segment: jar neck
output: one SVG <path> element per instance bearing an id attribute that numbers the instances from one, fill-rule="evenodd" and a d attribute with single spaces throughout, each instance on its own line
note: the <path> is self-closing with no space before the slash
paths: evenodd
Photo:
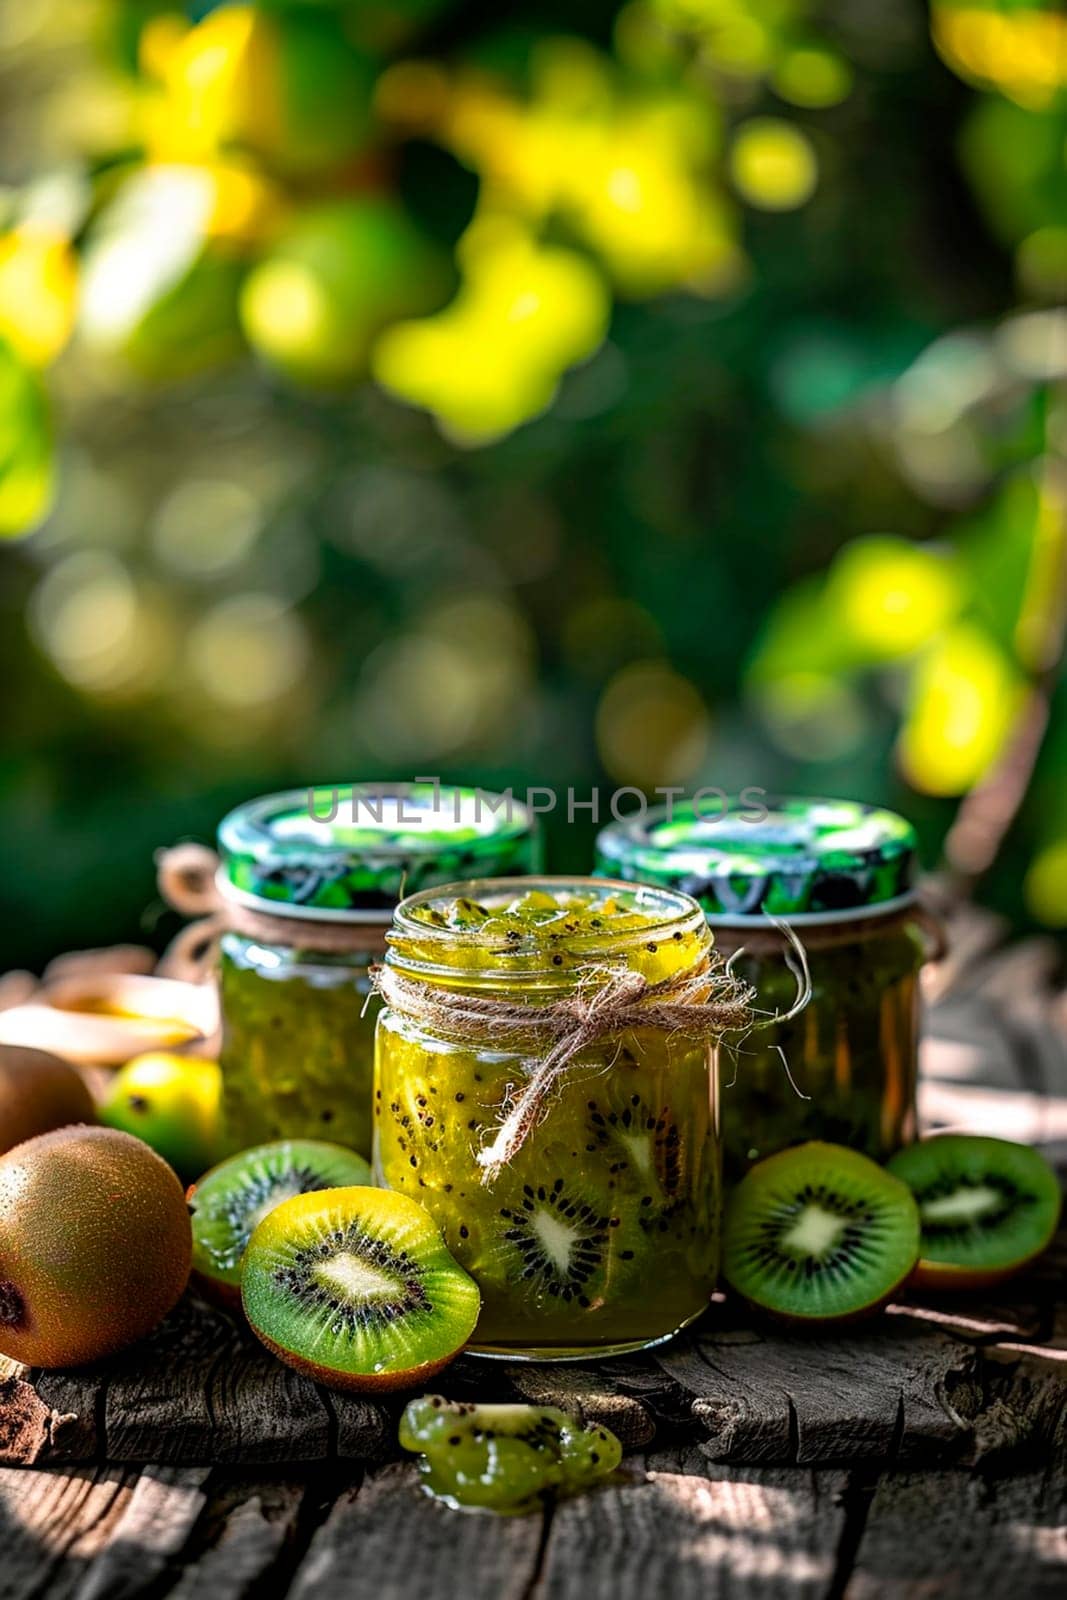
<path id="1" fill-rule="evenodd" d="M 596 879 L 530 879 L 475 882 L 414 896 L 399 907 L 388 940 L 386 964 L 401 976 L 462 993 L 508 994 L 538 1003 L 566 997 L 578 987 L 605 983 L 622 970 L 640 971 L 652 982 L 689 972 L 703 964 L 713 943 L 704 915 L 694 901 L 678 893 Z M 495 915 L 509 900 L 531 890 L 552 894 L 560 900 L 560 915 L 519 928 L 501 928 L 504 917 Z M 486 905 L 494 915 L 484 929 L 439 925 L 418 916 L 454 902 L 460 897 Z M 597 926 L 599 909 L 604 911 L 603 926 Z"/>

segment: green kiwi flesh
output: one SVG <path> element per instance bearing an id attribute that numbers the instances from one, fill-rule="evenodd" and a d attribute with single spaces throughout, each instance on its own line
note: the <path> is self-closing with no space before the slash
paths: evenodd
<path id="1" fill-rule="evenodd" d="M 439 1371 L 466 1344 L 477 1322 L 481 1300 L 476 1284 L 448 1253 L 437 1227 L 425 1209 L 406 1196 L 369 1187 L 334 1188 L 295 1196 L 275 1207 L 256 1228 L 245 1252 L 241 1301 L 251 1329 L 280 1358 L 328 1386 L 356 1390 L 393 1389 L 413 1386 Z"/>
<path id="2" fill-rule="evenodd" d="M 278 1203 L 299 1194 L 348 1185 L 370 1185 L 371 1171 L 364 1158 L 342 1146 L 323 1141 L 282 1140 L 260 1145 L 240 1152 L 212 1168 L 188 1193 L 193 1235 L 193 1268 L 202 1287 L 222 1302 L 240 1304 L 241 1260 L 255 1227 Z"/>
<path id="3" fill-rule="evenodd" d="M 878 1310 L 911 1275 L 919 1255 L 919 1212 L 908 1186 L 864 1156 L 845 1147 L 813 1141 L 773 1155 L 751 1169 L 734 1190 L 727 1204 L 723 1238 L 723 1272 L 731 1288 L 754 1306 L 794 1322 L 809 1323 L 853 1318 Z"/>
<path id="4" fill-rule="evenodd" d="M 967 1288 L 993 1283 L 1015 1271 L 1046 1249 L 1056 1230 L 1062 1205 L 1058 1178 L 1042 1156 L 1029 1146 L 986 1136 L 941 1134 L 904 1149 L 891 1159 L 888 1168 L 914 1192 L 921 1220 L 919 1280 L 929 1286 Z"/>
<path id="5" fill-rule="evenodd" d="M 399 1439 L 403 1448 L 420 1454 L 419 1470 L 424 1488 L 456 1509 L 479 1509 L 514 1515 L 542 1510 L 546 1502 L 581 1492 L 609 1476 L 619 1467 L 623 1450 L 616 1436 L 597 1424 L 587 1428 L 556 1408 L 514 1404 L 475 1404 L 451 1402 L 439 1396 L 425 1396 L 409 1403 L 401 1418 Z"/>

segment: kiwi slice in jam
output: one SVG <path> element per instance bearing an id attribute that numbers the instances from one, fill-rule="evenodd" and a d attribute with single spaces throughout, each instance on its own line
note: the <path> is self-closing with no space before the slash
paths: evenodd
<path id="1" fill-rule="evenodd" d="M 968 1288 L 985 1286 L 1010 1275 L 1045 1250 L 1055 1233 L 1062 1205 L 1058 1178 L 1043 1157 L 1031 1147 L 992 1137 L 940 1134 L 902 1150 L 889 1161 L 889 1169 L 911 1189 L 918 1204 L 921 1223 L 921 1244 L 917 1283 L 940 1288 Z"/>
<path id="2" fill-rule="evenodd" d="M 919 1255 L 919 1211 L 908 1186 L 864 1156 L 845 1147 L 811 1141 L 772 1156 L 753 1167 L 732 1192 L 726 1210 L 723 1233 L 723 1271 L 729 1285 L 749 1303 L 772 1314 L 800 1323 L 854 1318 L 878 1310 L 911 1275 Z"/>
<path id="3" fill-rule="evenodd" d="M 349 1390 L 398 1389 L 420 1383 L 444 1367 L 468 1341 L 479 1315 L 479 1288 L 450 1255 L 430 1215 L 405 1195 L 367 1187 L 342 1187 L 298 1195 L 277 1205 L 256 1228 L 245 1252 L 241 1300 L 251 1329 L 282 1360 L 328 1386 Z"/>
<path id="4" fill-rule="evenodd" d="M 486 1215 L 478 1229 L 471 1228 L 470 1267 L 488 1287 L 506 1288 L 509 1295 L 538 1303 L 559 1303 L 589 1310 L 602 1301 L 606 1282 L 636 1269 L 639 1254 L 648 1250 L 646 1241 L 634 1228 L 624 1229 L 620 1213 L 606 1207 L 603 1195 L 585 1187 L 578 1176 L 547 1178 L 544 1183 L 528 1182 L 498 1184 L 492 1195 L 496 1215 Z"/>
<path id="5" fill-rule="evenodd" d="M 419 1464 L 423 1487 L 455 1508 L 486 1509 L 509 1515 L 540 1510 L 547 1501 L 578 1493 L 617 1470 L 623 1453 L 618 1439 L 606 1429 L 596 1425 L 586 1428 L 556 1408 L 516 1404 L 474 1404 L 450 1402 L 439 1396 L 426 1396 L 409 1403 L 401 1419 L 399 1437 L 402 1448 L 422 1454 Z"/>
<path id="6" fill-rule="evenodd" d="M 240 1306 L 241 1260 L 254 1229 L 276 1205 L 299 1194 L 348 1185 L 370 1185 L 371 1171 L 363 1157 L 340 1145 L 319 1141 L 283 1140 L 256 1146 L 233 1156 L 211 1169 L 188 1192 L 193 1234 L 193 1268 L 200 1286 L 212 1299 L 234 1308 Z"/>
<path id="7" fill-rule="evenodd" d="M 649 1194 L 659 1202 L 672 1202 L 683 1188 L 684 1156 L 682 1133 L 669 1108 L 652 1101 L 625 1084 L 625 1071 L 608 1074 L 606 1090 L 593 1095 L 587 1100 L 586 1152 L 607 1162 L 612 1179 L 628 1190 Z"/>

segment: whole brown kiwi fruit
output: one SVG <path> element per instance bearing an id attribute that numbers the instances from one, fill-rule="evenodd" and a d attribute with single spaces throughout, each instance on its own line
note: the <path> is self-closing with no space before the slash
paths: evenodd
<path id="1" fill-rule="evenodd" d="M 79 1365 L 116 1352 L 150 1333 L 179 1299 L 188 1279 L 191 1260 L 191 1226 L 182 1188 L 173 1170 L 142 1141 L 113 1129 L 72 1126 L 33 1138 L 0 1157 L 0 1353 L 29 1365 L 47 1368 Z"/>
<path id="2" fill-rule="evenodd" d="M 96 1122 L 93 1099 L 86 1084 L 76 1069 L 61 1058 L 30 1047 L 0 1044 L 0 1154 L 29 1139 L 70 1124 Z"/>

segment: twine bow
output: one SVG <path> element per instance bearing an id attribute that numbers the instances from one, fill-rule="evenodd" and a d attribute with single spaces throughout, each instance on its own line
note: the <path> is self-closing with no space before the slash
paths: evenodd
<path id="1" fill-rule="evenodd" d="M 730 1031 L 743 1032 L 756 1024 L 755 989 L 735 976 L 731 965 L 714 953 L 686 972 L 652 983 L 637 971 L 591 967 L 579 980 L 573 993 L 543 1006 L 445 990 L 401 974 L 387 965 L 373 970 L 374 989 L 392 1010 L 445 1030 L 452 1039 L 475 1044 L 489 1033 L 497 1043 L 548 1045 L 546 1053 L 530 1061 L 528 1078 L 497 1130 L 493 1142 L 476 1156 L 486 1183 L 493 1181 L 519 1150 L 544 1113 L 547 1099 L 570 1064 L 589 1046 L 632 1028 L 649 1027 L 674 1035 L 711 1041 Z M 796 1014 L 810 998 L 810 983 L 800 943 L 790 936 L 799 952 L 804 976 L 798 979 L 798 999 L 788 1014 L 770 1019 L 778 1022 Z"/>
<path id="2" fill-rule="evenodd" d="M 240 899 L 220 870 L 220 859 L 212 849 L 193 843 L 186 843 L 156 852 L 157 885 L 162 898 L 174 910 L 197 919 L 179 933 L 168 948 L 160 968 L 169 975 L 197 981 L 204 978 L 214 966 L 219 938 L 229 930 L 266 944 L 287 948 L 307 948 L 326 955 L 359 952 L 381 953 L 389 914 L 373 921 L 310 920 L 300 907 L 282 908 L 275 914 L 253 909 Z"/>

